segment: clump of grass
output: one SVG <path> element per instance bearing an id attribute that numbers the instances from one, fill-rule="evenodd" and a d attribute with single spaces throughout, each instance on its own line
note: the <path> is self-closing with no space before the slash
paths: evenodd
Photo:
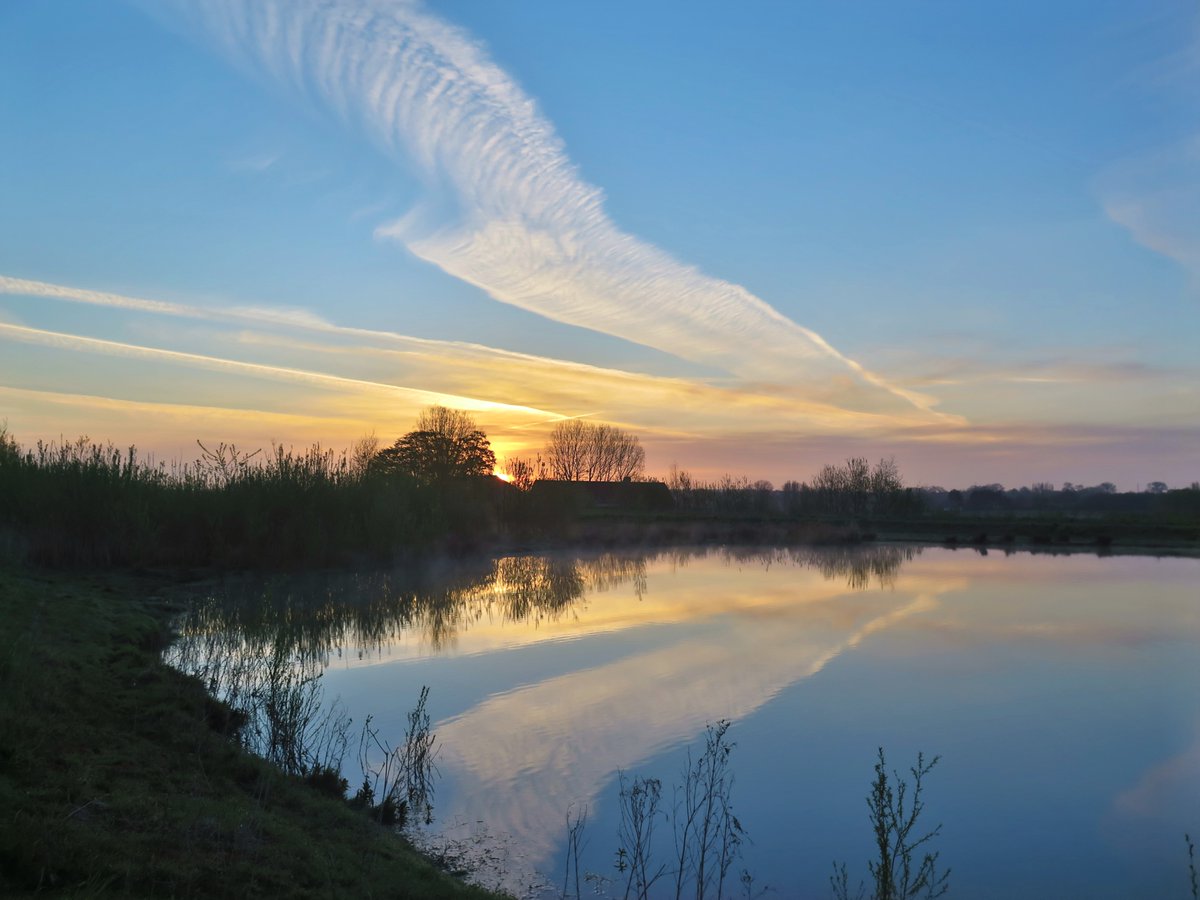
<path id="1" fill-rule="evenodd" d="M 727 739 L 731 722 L 722 720 L 706 726 L 704 750 L 696 757 L 689 747 L 681 782 L 673 786 L 673 801 L 669 811 L 661 810 L 662 786 L 658 779 L 620 777 L 617 871 L 624 879 L 624 899 L 650 900 L 652 887 L 661 879 L 667 879 L 666 894 L 677 899 L 686 896 L 700 900 L 723 897 L 732 880 L 729 873 L 740 858 L 746 831 L 733 812 L 732 796 L 735 777 L 729 760 L 736 745 Z M 587 820 L 587 808 L 567 810 L 567 857 L 561 898 L 582 898 L 580 856 L 585 843 L 583 835 Z M 669 863 L 655 864 L 654 828 L 661 817 L 670 826 L 672 845 Z M 757 897 L 766 890 L 755 891 L 753 877 L 743 869 L 739 879 L 746 897 Z M 589 872 L 584 880 L 603 885 L 610 883 L 608 879 Z"/>
<path id="2" fill-rule="evenodd" d="M 638 900 L 649 900 L 651 887 L 667 872 L 665 864 L 655 865 L 653 859 L 653 840 L 655 827 L 658 822 L 661 797 L 661 780 L 653 778 L 627 778 L 624 772 L 619 772 L 620 793 L 619 798 L 620 822 L 619 826 L 618 871 L 626 877 L 624 898 L 634 897 Z"/>
<path id="3" fill-rule="evenodd" d="M 386 825 L 404 826 L 414 813 L 427 825 L 433 822 L 433 800 L 438 772 L 436 764 L 438 750 L 426 705 L 430 689 L 423 685 L 416 705 L 408 714 L 408 723 L 403 742 L 394 747 L 380 737 L 378 730 L 371 726 L 371 716 L 366 719 L 361 734 L 359 755 L 364 777 L 364 784 L 354 799 L 354 805 L 368 808 L 374 817 Z"/>
<path id="4" fill-rule="evenodd" d="M 733 813 L 732 798 L 734 779 L 730 758 L 735 745 L 726 738 L 731 722 L 722 719 L 706 728 L 704 751 L 694 760 L 689 752 L 682 785 L 677 789 L 672 817 L 676 836 L 675 896 L 679 897 L 686 888 L 698 899 L 707 896 L 722 896 L 730 868 L 740 857 L 745 831 Z"/>
<path id="5" fill-rule="evenodd" d="M 878 855 L 867 864 L 873 886 L 869 900 L 908 900 L 916 897 L 939 898 L 949 891 L 950 870 L 938 871 L 939 852 L 930 848 L 941 831 L 940 824 L 922 833 L 921 819 L 924 812 L 924 780 L 941 759 L 936 756 L 926 763 L 923 754 L 918 754 L 916 764 L 910 768 L 911 785 L 893 770 L 890 775 L 882 746 L 874 767 L 875 775 L 866 800 Z M 835 863 L 830 881 L 836 900 L 847 900 L 851 897 L 848 871 L 845 863 Z M 865 885 L 860 884 L 855 897 L 862 900 L 868 897 Z"/>
<path id="6" fill-rule="evenodd" d="M 588 819 L 588 808 L 586 804 L 569 807 L 566 814 L 567 848 L 564 870 L 564 878 L 561 896 L 562 900 L 583 900 L 581 881 L 580 855 L 586 844 L 584 836 Z M 574 890 L 571 894 L 572 882 Z"/>

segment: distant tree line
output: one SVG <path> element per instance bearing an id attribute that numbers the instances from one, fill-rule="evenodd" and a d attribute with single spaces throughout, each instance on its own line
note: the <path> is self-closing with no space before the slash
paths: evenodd
<path id="1" fill-rule="evenodd" d="M 816 516 L 855 517 L 917 513 L 922 508 L 920 495 L 905 487 L 894 458 L 882 459 L 873 466 L 864 457 L 852 457 L 840 465 L 826 464 L 810 482 L 787 481 L 778 492 L 769 481 L 725 475 L 714 481 L 702 481 L 673 465 L 667 481 L 679 509 L 716 514 L 769 515 L 793 517 Z"/>
<path id="2" fill-rule="evenodd" d="M 788 513 L 795 515 L 813 514 L 849 516 L 890 515 L 919 512 L 922 508 L 920 497 L 910 489 L 906 489 L 894 458 L 880 459 L 873 468 L 865 457 L 852 457 L 842 465 L 824 465 L 810 483 L 787 482 L 784 487 L 785 506 Z"/>
<path id="3" fill-rule="evenodd" d="M 776 514 L 780 511 L 779 502 L 772 482 L 764 480 L 751 481 L 747 476 L 723 475 L 714 480 L 708 481 L 696 477 L 673 464 L 668 475 L 667 483 L 678 510 L 716 515 L 747 515 L 762 516 Z"/>
<path id="4" fill-rule="evenodd" d="M 277 566 L 333 564 L 350 559 L 387 558 L 418 547 L 467 548 L 503 534 L 563 534 L 561 526 L 589 508 L 580 497 L 658 516 L 661 504 L 628 505 L 633 493 L 611 482 L 646 481 L 645 452 L 637 437 L 613 425 L 577 419 L 559 421 L 535 457 L 511 457 L 500 466 L 513 488 L 492 477 L 498 462 L 485 433 L 467 412 L 432 406 L 419 415 L 413 428 L 385 448 L 373 433 L 341 453 L 318 446 L 246 452 L 231 444 L 199 444 L 200 456 L 190 463 L 156 464 L 135 451 L 88 440 L 20 446 L 0 423 L 0 557 L 58 565 L 193 565 Z M 787 481 L 779 491 L 768 481 L 728 475 L 706 482 L 673 465 L 666 482 L 674 508 L 685 515 L 796 521 L 806 519 L 866 520 L 873 517 L 966 516 L 1116 517 L 1193 521 L 1200 519 L 1200 483 L 1176 490 L 1154 481 L 1139 493 L 1119 493 L 1113 485 L 1040 484 L 1009 490 L 998 484 L 975 485 L 965 490 L 905 487 L 895 460 L 855 457 L 823 467 L 808 482 Z M 556 483 L 555 491 L 528 490 L 539 479 Z M 565 489 L 570 481 L 590 483 L 587 491 Z"/>
<path id="5" fill-rule="evenodd" d="M 1143 491 L 1119 492 L 1113 483 L 1105 482 L 1090 486 L 1065 481 L 1060 489 L 1047 482 L 1007 489 L 1001 484 L 974 485 L 962 490 L 931 486 L 917 489 L 929 511 L 956 514 L 1004 515 L 1009 514 L 1059 516 L 1111 516 L 1115 515 L 1189 517 L 1200 516 L 1200 483 L 1195 482 L 1186 488 L 1170 489 L 1165 482 L 1151 481 Z"/>
<path id="6" fill-rule="evenodd" d="M 769 481 L 725 475 L 713 480 L 703 480 L 672 464 L 666 480 L 678 510 L 714 515 L 857 518 L 941 515 L 1109 517 L 1120 516 L 1186 519 L 1200 518 L 1200 482 L 1174 490 L 1162 481 L 1152 481 L 1140 492 L 1118 492 L 1113 482 L 1105 482 L 1091 486 L 1066 482 L 1059 489 L 1045 482 L 1009 490 L 999 484 L 974 485 L 964 490 L 937 487 L 906 487 L 894 458 L 884 458 L 873 465 L 864 457 L 851 457 L 842 464 L 825 464 L 810 481 L 789 480 L 777 491 Z"/>

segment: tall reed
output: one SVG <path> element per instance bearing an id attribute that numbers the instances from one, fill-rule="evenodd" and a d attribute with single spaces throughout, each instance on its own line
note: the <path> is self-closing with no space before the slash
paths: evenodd
<path id="1" fill-rule="evenodd" d="M 85 437 L 23 448 L 0 425 L 0 548 L 36 563 L 58 566 L 131 565 L 216 565 L 245 567 L 331 564 L 365 558 L 387 558 L 401 551 L 474 536 L 494 524 L 486 491 L 473 485 L 443 487 L 421 484 L 403 475 L 379 472 L 360 464 L 351 451 L 337 452 L 317 445 L 301 450 L 276 446 L 268 453 L 245 453 L 233 445 L 200 446 L 201 454 L 194 462 L 167 464 L 139 454 L 136 448 L 97 443 Z"/>

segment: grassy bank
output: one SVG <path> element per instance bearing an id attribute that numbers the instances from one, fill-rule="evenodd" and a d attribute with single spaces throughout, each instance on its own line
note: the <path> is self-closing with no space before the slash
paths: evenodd
<path id="1" fill-rule="evenodd" d="M 252 897 L 404 896 L 418 898 L 493 897 L 442 874 L 393 834 L 335 800 L 245 754 L 223 732 L 229 715 L 207 695 L 201 684 L 160 663 L 173 608 L 152 594 L 153 582 L 130 578 L 39 575 L 0 569 L 0 860 L 0 894 Z"/>

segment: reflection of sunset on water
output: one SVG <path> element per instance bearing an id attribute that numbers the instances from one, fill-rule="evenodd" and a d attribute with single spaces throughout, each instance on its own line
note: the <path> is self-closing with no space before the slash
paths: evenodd
<path id="1" fill-rule="evenodd" d="M 788 605 L 786 590 L 763 602 L 738 605 L 721 613 L 713 609 L 670 622 L 684 627 L 681 639 L 655 650 L 496 695 L 481 705 L 439 726 L 447 769 L 455 770 L 460 804 L 446 811 L 450 819 L 477 815 L 499 829 L 516 834 L 532 853 L 550 853 L 556 848 L 563 811 L 573 802 L 606 803 L 601 793 L 617 769 L 630 769 L 666 748 L 695 739 L 708 723 L 721 719 L 738 720 L 754 712 L 785 687 L 820 671 L 834 657 L 858 644 L 864 637 L 908 616 L 928 612 L 937 604 L 929 595 L 878 594 L 851 610 L 842 609 L 838 592 Z M 660 621 L 653 617 L 609 619 L 611 627 L 631 627 Z M 695 622 L 718 615 L 720 620 L 695 633 Z M 790 590 L 802 593 L 803 583 Z"/>
<path id="2" fill-rule="evenodd" d="M 790 811 L 803 805 L 823 827 L 806 833 L 816 856 L 831 857 L 861 838 L 860 802 L 874 746 L 944 754 L 938 803 L 956 872 L 970 883 L 997 842 L 1008 842 L 1043 882 L 1070 890 L 1072 870 L 1059 864 L 1062 852 L 1113 859 L 1107 879 L 1124 890 L 1119 871 L 1137 871 L 1138 885 L 1152 882 L 1146 860 L 1169 863 L 1168 839 L 1183 827 L 1199 776 L 1194 725 L 1200 710 L 1194 679 L 1200 636 L 1195 560 L 876 547 L 716 548 L 511 556 L 441 563 L 426 569 L 228 581 L 214 588 L 182 625 L 184 647 L 255 655 L 282 637 L 358 719 L 369 713 L 387 734 L 401 735 L 406 707 L 422 683 L 431 686 L 442 773 L 435 828 L 479 822 L 517 848 L 527 865 L 549 870 L 557 867 L 567 807 L 587 803 L 602 847 L 616 815 L 616 772 L 652 773 L 670 783 L 683 752 L 717 719 L 730 719 L 738 748 L 738 814 L 751 830 L 753 862 L 764 880 L 798 879 L 819 892 L 828 875 L 790 867 Z M 1059 838 L 1021 843 L 1019 824 L 1043 819 Z M 981 821 L 979 805 L 995 810 Z"/>

